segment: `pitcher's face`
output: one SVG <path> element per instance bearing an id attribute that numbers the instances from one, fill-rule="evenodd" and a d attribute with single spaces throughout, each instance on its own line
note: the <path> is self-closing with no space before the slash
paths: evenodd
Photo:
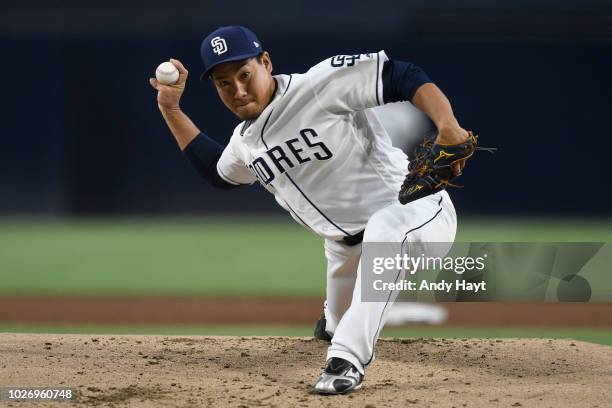
<path id="1" fill-rule="evenodd" d="M 271 100 L 275 87 L 272 75 L 272 64 L 268 53 L 264 52 L 259 59 L 255 57 L 244 60 L 234 61 L 223 63 L 214 68 L 211 73 L 211 77 L 218 93 L 225 106 L 242 120 L 251 120 L 257 118 L 263 111 Z"/>

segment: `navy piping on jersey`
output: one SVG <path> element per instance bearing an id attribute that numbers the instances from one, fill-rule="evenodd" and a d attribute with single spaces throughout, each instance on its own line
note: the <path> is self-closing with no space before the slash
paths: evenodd
<path id="1" fill-rule="evenodd" d="M 282 96 L 284 96 L 287 92 L 291 83 L 292 79 L 292 74 L 290 74 L 290 76 L 289 81 L 285 90 L 286 91 L 284 91 Z"/>
<path id="2" fill-rule="evenodd" d="M 246 120 L 242 127 L 240 133 L 241 136 L 244 136 L 244 133 L 252 123 L 252 121 L 248 120 L 247 122 Z"/>
<path id="3" fill-rule="evenodd" d="M 312 228 L 299 216 L 297 212 L 293 210 L 291 206 L 284 201 L 286 206 L 287 206 L 292 214 L 295 215 L 304 226 L 309 229 L 312 230 Z M 287 92 L 291 83 L 292 79 L 292 75 L 291 74 L 286 88 L 282 96 L 284 96 Z M 271 112 L 270 114 L 263 125 L 262 132 L 262 141 L 266 147 L 267 149 L 267 146 L 263 140 L 263 130 L 267 124 L 268 120 L 271 115 Z"/>
<path id="4" fill-rule="evenodd" d="M 389 305 L 389 301 L 392 295 L 393 291 L 391 291 L 387 299 L 377 327 L 377 329 L 372 346 L 372 353 L 368 361 L 364 365 L 364 369 L 371 363 L 374 356 L 374 351 L 375 343 L 381 329 L 382 318 L 388 305 Z M 403 247 L 409 234 L 423 227 L 435 219 L 441 212 L 443 208 L 439 208 L 433 217 L 419 226 L 411 229 L 405 233 L 405 235 L 401 245 L 402 251 L 403 254 Z M 398 273 L 395 279 L 394 283 L 396 283 L 400 276 L 402 271 L 398 269 Z M 440 197 L 438 203 L 439 207 L 442 201 L 443 197 Z"/>
<path id="5" fill-rule="evenodd" d="M 300 220 L 302 224 L 311 230 L 313 229 L 299 216 L 297 212 L 293 210 L 291 206 L 285 201 L 283 200 L 285 204 L 294 215 Z M 273 110 L 272 110 L 263 125 L 261 135 L 262 142 L 263 142 L 267 150 L 269 148 L 268 147 L 263 138 L 263 132 L 267 124 L 269 119 L 271 116 Z"/>
<path id="6" fill-rule="evenodd" d="M 348 236 L 352 236 L 351 234 L 347 232 L 339 226 L 336 224 L 319 209 L 306 195 L 287 173 L 285 173 L 286 176 L 289 180 L 315 209 L 330 223 L 336 227 L 337 229 L 341 231 Z"/>
<path id="7" fill-rule="evenodd" d="M 335 223 L 317 207 L 292 179 L 286 171 L 285 174 L 288 179 L 296 188 L 321 216 L 323 216 L 328 222 L 334 226 L 343 233 L 348 236 L 353 236 L 347 232 Z M 262 128 L 260 136 L 263 143 L 267 150 L 269 150 L 269 148 L 263 137 L 266 126 L 274 110 L 273 108 L 272 110 L 266 119 Z"/>
<path id="8" fill-rule="evenodd" d="M 296 213 L 285 201 L 285 206 L 286 204 L 290 211 L 290 212 L 296 216 L 304 226 L 312 231 L 313 231 L 311 227 Z"/>
<path id="9" fill-rule="evenodd" d="M 272 109 L 265 121 L 262 127 L 261 133 L 260 134 L 260 138 L 267 150 L 268 148 L 268 146 L 265 141 L 263 137 L 264 131 L 271 116 L 274 110 L 275 109 Z"/>

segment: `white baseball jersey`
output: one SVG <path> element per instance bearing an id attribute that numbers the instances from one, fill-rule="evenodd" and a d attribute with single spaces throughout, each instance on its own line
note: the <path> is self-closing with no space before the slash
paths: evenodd
<path id="1" fill-rule="evenodd" d="M 256 120 L 242 122 L 236 128 L 217 165 L 217 171 L 222 178 L 231 184 L 251 184 L 258 181 L 275 196 L 278 203 L 289 212 L 296 221 L 323 237 L 335 240 L 362 231 L 372 214 L 384 207 L 397 202 L 398 193 L 407 171 L 407 157 L 402 151 L 393 147 L 390 139 L 372 108 L 383 104 L 382 68 L 387 57 L 384 51 L 376 53 L 356 55 L 336 56 L 319 63 L 303 74 L 281 75 L 274 76 L 277 83 L 276 92 L 271 102 Z"/>

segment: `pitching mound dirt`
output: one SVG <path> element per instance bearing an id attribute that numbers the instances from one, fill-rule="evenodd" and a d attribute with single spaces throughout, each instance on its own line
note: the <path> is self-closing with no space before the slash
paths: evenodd
<path id="1" fill-rule="evenodd" d="M 208 406 L 375 407 L 415 406 L 476 407 L 607 407 L 612 403 L 612 347 L 569 340 L 419 339 L 381 340 L 377 347 L 377 359 L 368 370 L 363 388 L 346 396 L 320 396 L 311 393 L 311 386 L 322 370 L 327 344 L 307 338 L 265 337 L 216 337 L 37 335 L 0 333 L 0 387 L 68 387 L 78 390 L 76 402 L 55 403 L 55 407 L 76 404 L 119 407 L 162 406 L 200 407 Z M 23 406 L 21 402 L 5 402 L 0 405 Z M 48 406 L 54 404 L 40 403 L 35 406 Z"/>

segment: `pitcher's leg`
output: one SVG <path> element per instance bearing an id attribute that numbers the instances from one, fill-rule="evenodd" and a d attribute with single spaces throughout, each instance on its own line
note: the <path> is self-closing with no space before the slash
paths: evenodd
<path id="1" fill-rule="evenodd" d="M 386 207 L 372 216 L 367 225 L 364 237 L 364 246 L 374 242 L 385 243 L 396 243 L 400 250 L 411 256 L 409 252 L 416 244 L 431 242 L 452 242 L 455 236 L 456 222 L 454 210 L 448 196 L 444 193 L 418 200 L 403 206 L 399 204 Z M 385 302 L 364 302 L 361 298 L 361 264 L 358 270 L 351 305 L 340 321 L 333 337 L 332 344 L 328 350 L 327 358 L 338 357 L 349 361 L 363 374 L 366 366 L 373 361 L 375 343 L 384 325 L 384 317 L 400 291 L 379 292 Z M 403 270 L 399 270 L 395 279 L 399 282 L 403 277 Z M 446 198 L 449 202 L 443 203 Z"/>
<path id="2" fill-rule="evenodd" d="M 357 269 L 361 253 L 361 244 L 351 246 L 338 242 L 330 240 L 325 240 L 325 252 L 327 260 L 326 302 L 324 310 L 326 322 L 326 330 L 329 335 L 333 335 L 340 320 L 350 305 L 357 275 Z"/>

